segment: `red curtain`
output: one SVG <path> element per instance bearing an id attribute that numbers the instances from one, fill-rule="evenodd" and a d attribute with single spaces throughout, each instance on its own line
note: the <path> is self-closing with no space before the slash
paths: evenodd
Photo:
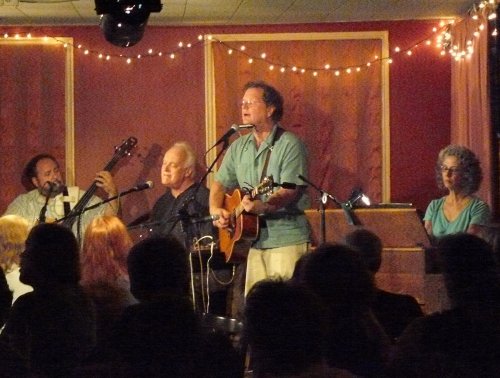
<path id="1" fill-rule="evenodd" d="M 484 179 L 478 195 L 492 206 L 493 198 L 493 182 L 488 179 L 492 177 L 492 147 L 493 133 L 491 128 L 488 80 L 488 22 L 485 14 L 478 13 L 478 19 L 474 20 L 471 16 L 466 18 L 453 28 L 453 44 L 457 46 L 457 52 L 466 51 L 469 47 L 474 50 L 470 57 L 452 60 L 451 73 L 451 96 L 452 100 L 451 119 L 451 139 L 452 143 L 464 145 L 473 150 L 481 161 Z M 479 30 L 481 25 L 485 26 L 483 30 Z"/>
<path id="2" fill-rule="evenodd" d="M 309 153 L 309 180 L 340 200 L 347 200 L 353 188 L 361 188 L 375 203 L 382 200 L 382 111 L 380 62 L 376 62 L 369 67 L 365 64 L 381 56 L 382 41 L 378 39 L 342 39 L 335 40 L 279 41 L 261 41 L 213 43 L 214 53 L 215 90 L 217 136 L 221 135 L 231 124 L 240 122 L 240 109 L 237 104 L 242 95 L 242 88 L 246 82 L 253 80 L 263 80 L 280 90 L 285 100 L 284 116 L 282 122 L 284 128 L 295 133 L 306 142 Z M 262 52 L 266 54 L 265 62 L 256 58 L 249 64 L 250 57 L 261 57 Z M 318 198 L 319 192 L 310 191 L 313 198 Z M 283 74 L 280 69 L 280 64 L 288 66 Z M 308 68 L 304 74 L 299 71 L 301 67 Z M 323 70 L 325 64 L 331 65 L 328 71 Z M 291 71 L 293 66 L 298 67 L 296 72 Z M 339 76 L 334 74 L 338 68 Z M 319 76 L 312 75 L 315 70 Z M 246 49 L 241 52 L 242 44 Z"/>
<path id="3" fill-rule="evenodd" d="M 3 189 L 0 193 L 0 215 L 4 212 L 8 204 L 19 194 L 26 191 L 21 182 L 21 174 L 24 166 L 31 157 L 40 153 L 52 153 L 61 163 L 64 170 L 65 156 L 65 60 L 66 52 L 62 44 L 33 44 L 25 43 L 0 43 L 0 121 L 1 131 L 0 146 L 2 153 L 2 158 L 0 174 Z"/>

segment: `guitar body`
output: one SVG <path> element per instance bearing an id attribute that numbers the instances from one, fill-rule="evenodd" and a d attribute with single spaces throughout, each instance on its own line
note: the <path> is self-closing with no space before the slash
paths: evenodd
<path id="1" fill-rule="evenodd" d="M 224 253 L 227 263 L 240 263 L 245 261 L 252 243 L 258 237 L 259 227 L 258 215 L 247 213 L 240 208 L 242 196 L 240 190 L 236 189 L 231 195 L 226 194 L 223 207 L 231 213 L 230 224 L 228 228 L 224 229 L 219 229 L 219 245 L 220 251 Z"/>

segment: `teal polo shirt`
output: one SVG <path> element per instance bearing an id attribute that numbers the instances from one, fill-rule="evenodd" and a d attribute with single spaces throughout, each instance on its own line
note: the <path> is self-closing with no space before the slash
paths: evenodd
<path id="1" fill-rule="evenodd" d="M 252 188 L 257 186 L 260 182 L 267 154 L 275 135 L 278 125 L 275 125 L 271 133 L 258 149 L 252 133 L 242 136 L 233 142 L 227 150 L 220 168 L 215 175 L 215 179 L 229 190 L 236 188 Z M 273 213 L 261 217 L 265 220 L 265 227 L 260 228 L 258 240 L 254 243 L 253 248 L 273 248 L 309 242 L 310 228 L 304 210 L 310 208 L 310 200 L 307 194 L 303 193 L 300 197 L 291 203 Z M 292 183 L 300 185 L 305 184 L 297 175 L 308 176 L 307 163 L 307 153 L 304 143 L 291 132 L 284 132 L 274 143 L 268 164 L 266 176 L 273 176 L 274 183 Z M 267 197 L 263 195 L 258 198 L 267 202 Z"/>
<path id="2" fill-rule="evenodd" d="M 431 201 L 425 213 L 424 220 L 432 221 L 432 235 L 438 238 L 447 235 L 462 232 L 466 232 L 471 224 L 478 225 L 489 225 L 491 215 L 488 205 L 477 197 L 473 197 L 465 209 L 464 208 L 457 218 L 451 222 L 446 219 L 443 209 L 445 197 L 442 197 Z"/>

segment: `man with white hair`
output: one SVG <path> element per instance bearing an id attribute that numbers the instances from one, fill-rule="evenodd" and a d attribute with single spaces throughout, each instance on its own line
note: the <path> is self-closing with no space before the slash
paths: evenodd
<path id="1" fill-rule="evenodd" d="M 193 299 L 198 310 L 214 312 L 224 316 L 227 287 L 220 283 L 229 281 L 228 270 L 221 270 L 230 267 L 224 263 L 223 256 L 214 248 L 214 255 L 210 260 L 210 273 L 206 269 L 206 261 L 210 254 L 210 243 L 216 240 L 217 231 L 210 220 L 203 221 L 203 217 L 209 216 L 209 191 L 205 185 L 199 185 L 196 181 L 196 155 L 192 147 L 187 142 L 177 142 L 167 150 L 164 156 L 161 172 L 161 182 L 168 190 L 159 198 L 153 207 L 150 219 L 154 236 L 172 236 L 185 246 L 192 258 L 193 286 L 197 295 Z M 201 246 L 200 258 L 196 257 L 197 246 Z M 218 280 L 212 279 L 214 274 L 220 279 Z M 193 241 L 203 239 L 195 245 Z M 208 273 L 211 280 L 205 279 Z M 204 238 L 206 236 L 213 238 Z"/>
<path id="2" fill-rule="evenodd" d="M 196 219 L 208 214 L 208 202 L 209 190 L 203 185 L 198 186 L 195 180 L 196 174 L 196 154 L 190 145 L 185 142 L 177 142 L 166 151 L 161 168 L 161 182 L 168 190 L 158 199 L 153 208 L 150 221 L 153 225 L 153 235 L 172 235 L 188 249 L 190 249 L 193 237 L 198 238 L 205 235 L 214 235 L 213 228 L 210 222 L 201 223 L 195 223 Z"/>

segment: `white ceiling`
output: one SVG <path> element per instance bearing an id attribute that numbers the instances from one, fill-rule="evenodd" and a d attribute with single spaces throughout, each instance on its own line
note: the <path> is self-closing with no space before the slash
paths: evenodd
<path id="1" fill-rule="evenodd" d="M 202 25 L 281 24 L 306 23 L 345 22 L 389 20 L 436 19 L 463 16 L 473 4 L 474 0 L 162 0 L 163 8 L 160 13 L 152 13 L 149 20 L 149 25 L 181 25 L 185 26 Z M 95 12 L 95 4 L 93 0 L 0 0 L 0 25 L 99 25 L 99 17 Z"/>

